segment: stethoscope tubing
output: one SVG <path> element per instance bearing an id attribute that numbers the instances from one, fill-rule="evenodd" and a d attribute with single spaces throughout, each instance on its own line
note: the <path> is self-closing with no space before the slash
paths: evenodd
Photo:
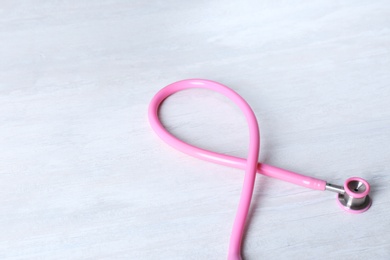
<path id="1" fill-rule="evenodd" d="M 189 79 L 176 82 L 169 85 L 160 90 L 153 98 L 149 107 L 148 113 L 150 124 L 153 129 L 162 140 L 179 151 L 200 159 L 227 166 L 246 170 L 245 174 L 243 186 L 238 208 L 234 222 L 230 240 L 228 259 L 241 259 L 241 244 L 245 226 L 246 219 L 249 211 L 256 175 L 258 173 L 309 188 L 317 190 L 325 190 L 326 186 L 326 181 L 285 170 L 280 168 L 258 162 L 260 144 L 259 127 L 254 113 L 246 101 L 233 90 L 219 83 L 213 81 L 201 79 Z M 207 89 L 218 92 L 227 97 L 240 107 L 246 118 L 249 128 L 249 150 L 247 159 L 237 157 L 214 152 L 197 147 L 186 143 L 180 140 L 168 132 L 164 127 L 159 119 L 159 109 L 164 100 L 171 95 L 180 91 L 195 88 Z"/>

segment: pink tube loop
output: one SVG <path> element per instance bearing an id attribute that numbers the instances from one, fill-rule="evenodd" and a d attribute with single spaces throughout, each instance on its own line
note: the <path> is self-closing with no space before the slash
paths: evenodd
<path id="1" fill-rule="evenodd" d="M 200 79 L 190 79 L 176 82 L 169 85 L 159 91 L 153 98 L 150 104 L 148 114 L 151 126 L 160 138 L 173 147 L 189 155 L 211 162 L 237 168 L 245 169 L 245 174 L 243 186 L 239 203 L 230 239 L 230 243 L 228 255 L 228 260 L 236 260 L 241 259 L 241 244 L 246 220 L 250 206 L 256 174 L 256 172 L 261 173 L 267 176 L 276 178 L 309 188 L 320 190 L 325 190 L 326 181 L 313 178 L 285 170 L 272 166 L 258 163 L 260 143 L 259 130 L 257 120 L 251 108 L 244 99 L 231 89 L 219 83 L 213 81 Z M 161 123 L 158 116 L 159 108 L 163 101 L 168 97 L 176 92 L 192 88 L 199 88 L 212 90 L 221 93 L 233 101 L 243 112 L 248 123 L 250 136 L 248 159 L 235 157 L 206 150 L 186 143 L 178 139 L 168 132 Z"/>

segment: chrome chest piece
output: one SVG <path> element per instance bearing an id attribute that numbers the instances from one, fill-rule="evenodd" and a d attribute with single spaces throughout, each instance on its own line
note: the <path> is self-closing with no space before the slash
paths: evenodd
<path id="1" fill-rule="evenodd" d="M 326 185 L 326 190 L 332 191 L 338 193 L 337 201 L 341 208 L 352 213 L 361 213 L 369 209 L 371 205 L 371 198 L 369 197 L 370 187 L 369 183 L 365 180 L 361 178 L 357 177 L 351 177 L 345 181 L 344 186 L 341 186 L 328 183 Z"/>

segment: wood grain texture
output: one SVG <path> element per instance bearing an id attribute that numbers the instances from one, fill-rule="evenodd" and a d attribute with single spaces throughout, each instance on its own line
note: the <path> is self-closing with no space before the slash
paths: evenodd
<path id="1" fill-rule="evenodd" d="M 245 1 L 119 1 L 115 0 L 83 1 L 52 1 L 34 0 L 29 2 L 1 1 L 0 9 L 0 259 L 226 259 L 229 236 L 243 180 L 243 171 L 202 162 L 173 150 L 157 138 L 148 125 L 146 112 L 151 97 L 162 87 L 177 80 L 188 78 L 204 78 L 218 81 L 231 87 L 245 98 L 258 116 L 261 132 L 260 161 L 341 184 L 350 176 L 361 176 L 372 184 L 373 205 L 369 211 L 360 215 L 347 214 L 336 206 L 334 194 L 308 190 L 262 176 L 258 176 L 248 227 L 243 246 L 243 257 L 249 259 L 390 259 L 390 5 L 388 1 Z M 184 140 L 207 149 L 245 157 L 247 152 L 248 131 L 242 113 L 225 98 L 209 91 L 193 90 L 176 94 L 167 100 L 161 111 L 162 120 L 170 131 Z"/>

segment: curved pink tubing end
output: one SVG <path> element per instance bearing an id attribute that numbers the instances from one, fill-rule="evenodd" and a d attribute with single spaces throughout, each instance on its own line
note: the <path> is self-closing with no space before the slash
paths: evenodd
<path id="1" fill-rule="evenodd" d="M 311 177 L 300 174 L 280 168 L 273 166 L 267 165 L 262 163 L 260 164 L 259 162 L 258 169 L 258 173 L 274 178 L 275 178 L 291 183 L 304 187 L 316 190 L 325 190 L 326 186 L 326 181 Z"/>
<path id="2" fill-rule="evenodd" d="M 235 92 L 229 88 L 219 83 L 207 80 L 197 79 L 192 79 L 188 80 L 183 80 L 169 85 L 159 91 L 153 98 L 150 104 L 148 113 L 150 123 L 153 129 L 159 136 L 163 140 L 173 147 L 192 156 L 209 161 L 229 166 L 244 168 L 246 172 L 238 208 L 231 235 L 229 248 L 228 259 L 235 260 L 241 260 L 241 245 L 243 234 L 252 196 L 257 169 L 258 164 L 259 146 L 260 139 L 259 134 L 259 129 L 257 120 L 252 110 L 245 100 Z M 172 135 L 164 128 L 159 119 L 158 114 L 159 108 L 162 102 L 168 97 L 176 92 L 192 88 L 200 88 L 212 90 L 221 93 L 233 101 L 237 105 L 238 105 L 244 114 L 248 123 L 250 135 L 248 158 L 246 160 L 212 152 L 190 145 L 178 139 Z"/>

